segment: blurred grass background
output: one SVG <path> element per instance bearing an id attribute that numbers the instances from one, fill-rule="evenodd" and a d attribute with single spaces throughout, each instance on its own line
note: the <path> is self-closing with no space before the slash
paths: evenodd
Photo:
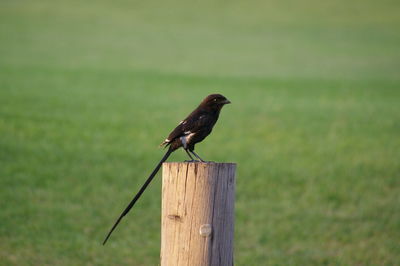
<path id="1" fill-rule="evenodd" d="M 156 147 L 174 127 L 209 93 L 220 92 L 234 103 L 225 107 L 212 135 L 196 149 L 206 160 L 238 162 L 235 243 L 235 260 L 237 265 L 395 265 L 400 263 L 400 34 L 400 4 L 396 1 L 266 1 L 75 1 L 21 1 L 1 0 L 0 8 L 0 265 L 157 265 L 159 261 L 160 231 L 160 177 L 153 183 L 133 211 L 126 218 L 105 247 L 100 244 L 111 225 L 164 153 Z M 187 158 L 179 150 L 169 159 L 177 161 Z"/>

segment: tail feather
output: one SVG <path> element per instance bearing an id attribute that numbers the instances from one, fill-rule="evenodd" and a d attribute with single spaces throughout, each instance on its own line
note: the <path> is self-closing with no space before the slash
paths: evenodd
<path id="1" fill-rule="evenodd" d="M 169 139 L 165 139 L 159 146 L 160 147 L 164 147 L 165 148 L 172 143 L 171 142 Z"/>
<path id="2" fill-rule="evenodd" d="M 163 162 L 165 162 L 173 151 L 174 150 L 170 148 L 163 157 L 157 165 L 153 171 L 142 186 L 138 192 L 116 221 L 104 240 L 103 245 L 105 245 L 107 241 L 124 216 L 128 213 L 140 197 L 152 180 L 159 170 Z"/>

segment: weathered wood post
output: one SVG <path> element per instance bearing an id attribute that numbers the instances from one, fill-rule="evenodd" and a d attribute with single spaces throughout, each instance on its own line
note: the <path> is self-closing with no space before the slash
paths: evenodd
<path id="1" fill-rule="evenodd" d="M 175 163 L 163 163 L 162 194 L 161 266 L 199 265 L 222 266 L 233 265 L 234 206 L 235 178 L 236 163 L 211 163 L 189 162 Z"/>

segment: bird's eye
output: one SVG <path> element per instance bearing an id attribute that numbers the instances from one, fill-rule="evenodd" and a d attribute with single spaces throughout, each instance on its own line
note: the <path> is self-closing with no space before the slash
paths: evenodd
<path id="1" fill-rule="evenodd" d="M 214 100 L 215 101 L 217 101 L 216 97 Z"/>

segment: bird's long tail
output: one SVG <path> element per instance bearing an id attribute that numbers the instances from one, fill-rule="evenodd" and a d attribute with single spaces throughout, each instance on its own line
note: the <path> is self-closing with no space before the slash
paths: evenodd
<path id="1" fill-rule="evenodd" d="M 165 162 L 173 151 L 174 150 L 170 147 L 166 153 L 155 168 L 146 181 L 132 200 L 119 217 L 107 235 L 103 243 L 104 246 L 105 244 L 111 235 L 114 230 L 120 222 L 123 217 L 127 214 L 134 205 L 136 202 L 140 197 L 150 183 L 159 170 L 163 162 Z"/>

